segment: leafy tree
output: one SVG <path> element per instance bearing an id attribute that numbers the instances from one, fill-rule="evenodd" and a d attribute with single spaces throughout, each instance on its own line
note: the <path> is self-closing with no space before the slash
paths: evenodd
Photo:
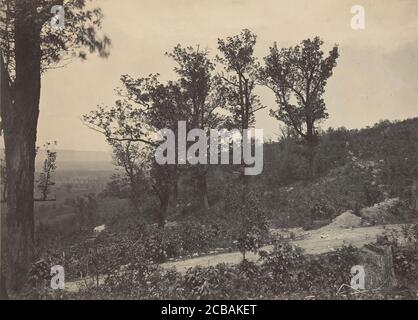
<path id="1" fill-rule="evenodd" d="M 141 169 L 149 178 L 149 184 L 160 202 L 160 209 L 157 215 L 157 219 L 160 226 L 164 226 L 165 218 L 167 214 L 169 199 L 175 195 L 177 179 L 177 165 L 157 165 L 152 156 L 157 145 L 153 140 L 151 135 L 161 129 L 168 128 L 176 132 L 178 119 L 186 119 L 186 110 L 184 106 L 184 95 L 178 83 L 170 82 L 162 85 L 158 79 L 158 75 L 152 75 L 148 77 L 135 79 L 125 74 L 121 78 L 122 86 L 117 90 L 118 98 L 113 106 L 99 107 L 83 117 L 85 123 L 91 128 L 104 134 L 108 142 L 113 148 L 115 157 L 119 163 L 124 163 L 127 156 L 126 149 L 127 145 L 135 145 L 136 153 L 129 161 L 141 161 Z"/>
<path id="2" fill-rule="evenodd" d="M 208 52 L 190 47 L 184 48 L 178 45 L 167 55 L 177 62 L 175 70 L 179 77 L 177 82 L 170 81 L 166 84 L 160 83 L 156 74 L 136 79 L 127 75 L 121 77 L 122 86 L 117 90 L 118 98 L 113 107 L 100 107 L 84 117 L 85 123 L 92 128 L 104 134 L 108 142 L 117 150 L 128 150 L 127 144 L 139 146 L 143 151 L 141 158 L 143 171 L 149 171 L 152 189 L 160 200 L 160 209 L 158 215 L 159 224 L 163 225 L 166 216 L 170 198 L 175 202 L 177 197 L 177 180 L 179 169 L 177 165 L 158 165 L 152 157 L 157 145 L 151 138 L 151 134 L 166 128 L 171 129 L 177 137 L 178 121 L 183 120 L 188 127 L 206 129 L 216 127 L 222 119 L 216 111 L 224 97 L 215 90 L 220 79 L 211 75 L 215 67 L 208 57 Z M 204 164 L 193 168 L 192 175 L 201 196 L 204 207 L 208 209 L 207 185 L 206 180 L 207 168 Z M 113 153 L 120 163 L 125 157 L 122 152 Z M 135 156 L 130 160 L 134 161 Z"/>
<path id="3" fill-rule="evenodd" d="M 208 52 L 200 50 L 199 47 L 195 48 L 191 47 L 184 48 L 177 44 L 171 53 L 166 54 L 178 63 L 174 70 L 180 76 L 178 82 L 183 92 L 184 108 L 188 111 L 184 114 L 188 117 L 180 120 L 185 120 L 189 128 L 198 128 L 203 130 L 207 130 L 218 127 L 223 119 L 217 111 L 224 103 L 224 98 L 222 92 L 218 90 L 220 82 L 219 77 L 213 76 L 212 73 L 215 67 L 208 57 Z M 207 183 L 207 175 L 209 166 L 203 164 L 199 164 L 190 169 L 203 205 L 205 209 L 209 209 Z"/>
<path id="4" fill-rule="evenodd" d="M 41 172 L 37 181 L 37 187 L 41 195 L 41 200 L 46 201 L 51 190 L 50 189 L 51 186 L 55 185 L 55 183 L 52 179 L 52 175 L 56 168 L 56 162 L 57 152 L 50 149 L 51 143 L 47 142 L 44 147 L 46 154 L 46 159 L 44 160 L 42 172 Z M 56 145 L 56 142 L 53 143 Z"/>
<path id="5" fill-rule="evenodd" d="M 240 34 L 224 39 L 218 39 L 218 48 L 221 54 L 216 59 L 224 66 L 224 72 L 221 77 L 223 81 L 222 86 L 222 90 L 226 98 L 227 108 L 232 115 L 230 122 L 232 126 L 242 129 L 248 129 L 255 123 L 255 112 L 266 107 L 261 104 L 258 96 L 254 91 L 257 81 L 257 63 L 254 54 L 254 47 L 256 43 L 256 35 L 246 28 Z"/>
<path id="6" fill-rule="evenodd" d="M 34 168 L 35 150 L 41 81 L 41 76 L 47 69 L 59 66 L 63 61 L 75 57 L 86 58 L 85 48 L 90 52 L 97 52 L 103 57 L 108 56 L 109 39 L 99 34 L 101 26 L 102 14 L 100 9 L 87 9 L 86 0 L 0 0 L 0 29 L 1 109 L 2 129 L 4 134 L 7 175 L 8 179 L 7 198 L 7 236 L 2 240 L 7 242 L 7 286 L 10 291 L 19 291 L 25 282 L 25 276 L 33 258 L 34 226 L 33 201 L 34 189 Z M 53 17 L 51 10 L 54 5 L 63 5 L 65 12 L 65 27 L 55 29 L 50 22 Z M 2 270 L 1 288 L 1 295 L 6 295 L 6 282 Z"/>
<path id="7" fill-rule="evenodd" d="M 263 209 L 259 198 L 256 191 L 245 186 L 239 185 L 230 185 L 230 194 L 226 200 L 225 211 L 228 212 L 232 212 L 234 217 L 239 217 L 239 220 L 236 224 L 236 229 L 234 232 L 237 239 L 238 248 L 242 254 L 245 261 L 247 251 L 256 253 L 260 248 L 268 242 L 269 238 L 269 232 L 268 223 L 265 211 Z"/>
<path id="8" fill-rule="evenodd" d="M 255 92 L 257 81 L 257 74 L 258 64 L 254 55 L 254 49 L 256 42 L 256 35 L 247 29 L 243 29 L 240 34 L 224 39 L 218 39 L 218 48 L 221 54 L 217 56 L 217 61 L 223 65 L 224 71 L 221 75 L 222 82 L 218 84 L 218 90 L 225 97 L 226 103 L 226 108 L 230 113 L 227 123 L 230 128 L 238 128 L 242 131 L 251 128 L 255 122 L 255 113 L 265 107 L 261 102 L 258 95 Z M 242 180 L 245 185 L 248 183 L 248 177 L 244 175 Z M 242 163 L 242 171 L 246 165 Z"/>
<path id="9" fill-rule="evenodd" d="M 314 149 L 318 142 L 318 133 L 316 127 L 319 122 L 328 118 L 328 115 L 323 97 L 326 84 L 332 73 L 339 55 L 337 46 L 333 47 L 326 57 L 321 48 L 323 42 L 318 36 L 313 39 L 308 39 L 301 42 L 301 44 L 293 47 L 278 49 L 276 42 L 270 49 L 270 53 L 264 58 L 265 66 L 260 69 L 259 76 L 260 82 L 269 88 L 275 93 L 278 106 L 278 110 L 271 112 L 272 116 L 289 126 L 293 127 L 299 136 L 308 145 L 309 151 L 310 176 L 312 176 L 312 168 L 314 157 Z"/>
<path id="10" fill-rule="evenodd" d="M 149 124 L 154 131 L 167 128 L 172 130 L 177 138 L 178 134 L 178 121 L 186 119 L 189 111 L 186 107 L 186 97 L 179 84 L 171 81 L 166 84 L 155 83 L 154 87 L 148 87 L 149 98 L 152 106 L 148 111 L 146 116 Z M 150 174 L 152 189 L 157 196 L 160 202 L 160 207 L 157 216 L 157 221 L 160 228 L 164 227 L 170 204 L 170 199 L 173 207 L 177 206 L 179 167 L 177 164 L 167 164 L 163 165 L 157 164 L 153 156 L 156 150 L 150 146 L 149 161 L 151 169 Z"/>

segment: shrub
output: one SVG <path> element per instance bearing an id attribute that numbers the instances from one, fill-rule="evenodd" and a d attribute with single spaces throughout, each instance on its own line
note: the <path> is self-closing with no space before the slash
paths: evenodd
<path id="1" fill-rule="evenodd" d="M 238 221 L 236 231 L 235 230 L 238 250 L 243 254 L 244 260 L 246 252 L 256 252 L 264 245 L 269 242 L 269 230 L 266 216 L 256 192 L 246 187 L 240 186 L 236 186 L 231 192 L 230 196 L 226 203 L 226 210 L 232 213 Z"/>
<path id="2" fill-rule="evenodd" d="M 212 228 L 198 223 L 192 222 L 187 222 L 181 225 L 180 229 L 182 241 L 184 251 L 190 254 L 208 252 L 213 246 L 212 242 L 215 237 L 215 232 Z"/>
<path id="3" fill-rule="evenodd" d="M 270 277 L 269 281 L 272 283 L 271 289 L 273 293 L 278 294 L 282 292 L 307 292 L 311 293 L 324 292 L 335 294 L 342 284 L 349 284 L 351 279 L 350 270 L 352 266 L 358 264 L 358 250 L 349 246 L 338 249 L 334 252 L 327 253 L 319 256 L 307 256 L 303 255 L 302 250 L 294 247 L 284 242 L 275 245 L 274 250 L 270 253 L 263 252 L 261 255 L 262 268 L 262 272 Z"/>
<path id="4" fill-rule="evenodd" d="M 271 290 L 275 293 L 300 290 L 301 286 L 299 279 L 303 271 L 303 268 L 307 265 L 307 261 L 300 248 L 296 248 L 285 242 L 281 243 L 276 243 L 272 252 L 271 253 L 263 252 L 260 253 L 260 260 L 262 264 L 261 271 L 268 276 L 271 284 Z"/>

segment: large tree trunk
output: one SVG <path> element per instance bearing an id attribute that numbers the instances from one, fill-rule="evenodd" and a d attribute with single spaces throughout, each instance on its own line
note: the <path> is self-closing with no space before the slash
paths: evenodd
<path id="1" fill-rule="evenodd" d="M 7 234 L 6 253 L 7 265 L 6 272 L 7 276 L 6 281 L 7 289 L 12 292 L 18 292 L 24 285 L 26 280 L 27 272 L 31 265 L 33 256 L 34 228 L 33 198 L 34 194 L 34 169 L 36 133 L 39 110 L 40 86 L 40 31 L 37 26 L 35 6 L 23 0 L 16 0 L 15 47 L 15 80 L 11 92 L 11 103 L 2 104 L 2 123 L 4 132 L 7 184 Z"/>
<path id="2" fill-rule="evenodd" d="M 2 207 L 0 211 L 0 266 L 0 299 L 2 300 L 8 298 L 7 294 L 6 285 L 6 269 L 7 257 L 6 252 L 7 248 L 6 243 L 7 239 L 6 216 L 5 205 L 4 207 L 1 203 Z M 0 86 L 1 84 L 0 93 L 0 110 L 2 119 L 2 123 L 1 127 L 5 126 L 4 125 L 3 114 L 5 109 L 10 107 L 11 102 L 10 81 L 9 76 L 4 63 L 3 57 L 1 54 L 0 59 Z M 7 198 L 6 195 L 7 187 L 4 183 L 3 200 Z"/>
<path id="3" fill-rule="evenodd" d="M 34 147 L 35 141 L 28 137 L 24 130 L 20 130 L 11 135 L 5 133 L 5 138 L 7 169 L 8 182 L 7 203 L 7 276 L 8 281 L 7 285 L 10 290 L 17 291 L 22 288 L 29 268 L 32 262 L 34 235 L 33 193 L 34 177 L 34 160 L 35 156 Z"/>
<path id="4" fill-rule="evenodd" d="M 7 260 L 6 259 L 6 234 L 6 221 L 5 219 L 6 215 L 4 211 L 5 210 L 0 210 L 0 220 L 1 218 L 0 225 L 1 231 L 0 238 L 1 236 L 0 244 L 1 248 L 0 249 L 0 300 L 4 300 L 8 298 L 6 287 L 6 268 L 5 264 Z"/>

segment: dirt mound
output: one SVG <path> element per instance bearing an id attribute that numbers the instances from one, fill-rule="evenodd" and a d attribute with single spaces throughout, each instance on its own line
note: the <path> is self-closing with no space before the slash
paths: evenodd
<path id="1" fill-rule="evenodd" d="M 351 228 L 358 227 L 360 226 L 362 222 L 362 218 L 357 216 L 352 213 L 352 211 L 346 211 L 337 217 L 327 226 L 325 227 L 345 228 Z"/>
<path id="2" fill-rule="evenodd" d="M 304 235 L 313 235 L 320 236 L 321 239 L 329 239 L 330 235 L 336 232 L 339 233 L 339 229 L 356 228 L 362 226 L 362 218 L 355 215 L 350 211 L 346 211 L 337 217 L 329 224 L 318 229 L 309 232 Z"/>

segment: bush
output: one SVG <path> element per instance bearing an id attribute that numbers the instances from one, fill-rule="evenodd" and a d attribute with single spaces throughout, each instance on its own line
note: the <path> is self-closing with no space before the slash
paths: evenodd
<path id="1" fill-rule="evenodd" d="M 214 247 L 212 243 L 217 233 L 210 227 L 197 223 L 191 222 L 187 222 L 181 225 L 181 231 L 183 247 L 184 251 L 190 254 L 207 252 Z"/>
<path id="2" fill-rule="evenodd" d="M 261 202 L 257 195 L 256 191 L 244 186 L 236 186 L 235 188 L 231 188 L 231 192 L 226 202 L 226 211 L 231 212 L 238 221 L 236 231 L 237 248 L 243 254 L 244 260 L 246 252 L 256 252 L 264 245 L 269 242 L 269 231 L 266 214 L 262 208 Z"/>
<path id="3" fill-rule="evenodd" d="M 275 244 L 274 249 L 271 253 L 264 252 L 260 253 L 262 266 L 262 273 L 264 273 L 270 278 L 271 288 L 275 293 L 299 290 L 301 288 L 299 278 L 303 269 L 306 265 L 307 261 L 300 248 L 293 247 L 284 241 L 283 243 Z"/>
<path id="4" fill-rule="evenodd" d="M 261 255 L 262 269 L 262 273 L 269 277 L 268 282 L 271 283 L 271 289 L 274 294 L 298 292 L 305 292 L 310 294 L 321 292 L 327 292 L 334 295 L 342 284 L 349 284 L 351 279 L 350 268 L 358 263 L 358 250 L 352 247 L 344 247 L 339 249 L 334 252 L 312 257 L 303 255 L 302 250 L 298 248 L 293 247 L 287 243 L 280 243 L 275 245 L 274 250 L 270 253 L 263 252 Z"/>

